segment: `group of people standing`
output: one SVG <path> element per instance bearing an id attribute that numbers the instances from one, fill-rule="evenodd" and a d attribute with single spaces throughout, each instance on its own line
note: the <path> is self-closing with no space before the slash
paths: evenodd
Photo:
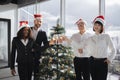
<path id="1" fill-rule="evenodd" d="M 72 35 L 72 36 L 70 39 L 65 36 L 63 36 L 57 40 L 61 39 L 60 42 L 62 39 L 62 44 L 67 46 L 71 46 L 73 49 L 75 57 L 73 61 L 74 61 L 74 65 L 76 77 L 76 80 L 90 80 L 90 75 L 92 79 L 93 80 L 106 80 L 107 78 L 108 68 L 108 64 L 114 59 L 115 55 L 115 48 L 109 35 L 104 33 L 104 27 L 105 23 L 104 18 L 103 16 L 98 16 L 94 19 L 93 24 L 93 31 L 96 33 L 92 34 L 91 34 L 86 31 L 86 27 L 87 23 L 85 20 L 81 19 L 79 19 L 76 23 L 76 24 L 78 27 L 79 32 Z M 40 64 L 39 60 L 41 56 L 41 52 L 43 51 L 55 42 L 54 40 L 48 41 L 47 38 L 46 32 L 42 31 L 40 28 L 40 27 L 42 24 L 42 15 L 38 14 L 35 14 L 34 17 L 35 18 L 33 27 L 29 27 L 26 25 L 19 29 L 18 33 L 17 31 L 17 36 L 13 38 L 12 42 L 11 55 L 11 64 L 10 66 L 12 75 L 15 75 L 16 71 L 15 70 L 15 58 L 18 65 L 18 72 L 20 80 L 31 80 L 32 78 L 32 73 L 34 70 L 34 80 L 39 80 L 39 64 Z M 111 53 L 108 53 L 108 49 L 109 51 Z M 16 53 L 17 50 L 17 55 Z"/>
<path id="2" fill-rule="evenodd" d="M 12 43 L 10 63 L 11 62 L 10 68 L 11 70 L 11 74 L 14 75 L 16 74 L 15 65 L 15 61 L 17 62 L 18 66 L 18 71 L 19 79 L 22 80 L 31 80 L 32 78 L 32 72 L 34 72 L 34 80 L 39 80 L 39 62 L 40 64 L 39 60 L 41 56 L 41 52 L 45 50 L 45 49 L 49 47 L 50 43 L 47 39 L 47 37 L 46 32 L 41 30 L 40 27 L 42 24 L 42 15 L 40 14 L 35 14 L 34 17 L 35 18 L 34 21 L 34 26 L 32 27 L 28 27 L 27 23 L 29 22 L 22 21 L 21 24 L 20 28 L 17 33 L 17 36 L 13 38 Z M 16 52 L 17 50 L 17 54 Z"/>
<path id="3" fill-rule="evenodd" d="M 86 30 L 86 21 L 82 19 L 79 19 L 76 23 L 76 24 L 78 27 L 79 32 L 72 35 L 72 37 L 70 39 L 65 36 L 63 36 L 63 45 L 70 46 L 74 49 L 73 50 L 75 56 L 73 62 L 74 60 L 74 66 L 76 75 L 76 79 L 74 80 L 103 80 L 107 80 L 108 69 L 108 65 L 111 63 L 115 56 L 116 52 L 115 48 L 111 39 L 109 35 L 105 33 L 104 32 L 105 23 L 104 18 L 101 14 L 100 16 L 97 16 L 93 21 L 93 31 L 96 33 L 92 34 L 88 33 Z"/>

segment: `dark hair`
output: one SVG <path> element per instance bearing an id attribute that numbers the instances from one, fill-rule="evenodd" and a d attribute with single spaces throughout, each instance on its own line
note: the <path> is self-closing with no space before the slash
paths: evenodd
<path id="1" fill-rule="evenodd" d="M 100 33 L 102 33 L 104 29 L 103 26 L 103 24 L 99 21 L 97 21 L 93 24 L 97 24 L 101 25 L 101 29 Z M 96 31 L 94 29 L 93 27 L 93 31 Z"/>
<path id="2" fill-rule="evenodd" d="M 17 37 L 20 39 L 23 39 L 24 35 L 24 34 L 23 32 L 25 28 L 28 28 L 26 27 L 21 28 L 17 33 Z M 31 29 L 29 27 L 28 34 L 27 38 L 31 38 Z"/>

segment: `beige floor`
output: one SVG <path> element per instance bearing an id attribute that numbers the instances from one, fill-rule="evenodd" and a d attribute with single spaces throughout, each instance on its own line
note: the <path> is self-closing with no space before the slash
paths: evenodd
<path id="1" fill-rule="evenodd" d="M 20 80 L 18 78 L 18 74 L 16 72 L 16 76 L 12 76 L 10 73 L 10 69 L 8 68 L 4 68 L 6 69 L 0 69 L 0 80 Z"/>
<path id="2" fill-rule="evenodd" d="M 19 80 L 18 74 L 15 75 L 17 76 L 12 76 L 10 73 L 10 69 L 8 68 L 4 68 L 6 69 L 0 69 L 0 80 Z M 112 74 L 109 73 L 108 76 L 108 80 L 120 80 L 120 75 Z"/>

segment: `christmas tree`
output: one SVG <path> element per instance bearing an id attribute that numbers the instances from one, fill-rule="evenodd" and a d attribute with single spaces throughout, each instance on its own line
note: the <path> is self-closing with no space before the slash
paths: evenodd
<path id="1" fill-rule="evenodd" d="M 58 43 L 58 41 L 56 41 L 56 43 L 48 48 L 49 49 L 44 50 L 46 51 L 42 53 L 42 56 L 40 62 L 40 69 L 39 76 L 39 80 L 75 80 L 75 76 L 73 64 L 73 53 L 71 47 L 66 47 Z M 56 26 L 52 26 L 54 27 L 50 30 L 52 31 L 51 34 L 50 38 L 52 39 L 55 38 L 55 39 L 58 38 L 65 33 L 65 29 L 60 25 L 59 26 L 59 21 L 58 19 Z"/>

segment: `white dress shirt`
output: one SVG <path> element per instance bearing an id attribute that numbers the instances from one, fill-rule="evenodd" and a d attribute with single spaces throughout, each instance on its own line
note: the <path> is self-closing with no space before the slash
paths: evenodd
<path id="1" fill-rule="evenodd" d="M 91 36 L 91 34 L 86 32 L 81 35 L 80 33 L 73 34 L 70 40 L 71 40 L 70 44 L 69 42 L 64 42 L 64 46 L 67 46 L 65 45 L 70 46 L 71 46 L 73 50 L 74 54 L 74 56 L 79 57 L 89 57 L 89 55 L 88 54 L 83 52 L 84 53 L 79 53 L 78 50 L 79 49 L 81 48 L 82 50 L 84 48 L 83 43 L 87 41 L 85 40 Z"/>
<path id="2" fill-rule="evenodd" d="M 89 38 L 88 39 L 84 45 L 85 45 L 85 52 L 87 53 L 91 56 L 95 57 L 96 58 L 106 58 L 111 61 L 112 61 L 112 60 L 115 56 L 115 52 L 116 54 L 115 49 L 115 48 L 109 35 L 107 34 L 100 34 L 98 35 L 96 34 L 91 37 Z"/>

